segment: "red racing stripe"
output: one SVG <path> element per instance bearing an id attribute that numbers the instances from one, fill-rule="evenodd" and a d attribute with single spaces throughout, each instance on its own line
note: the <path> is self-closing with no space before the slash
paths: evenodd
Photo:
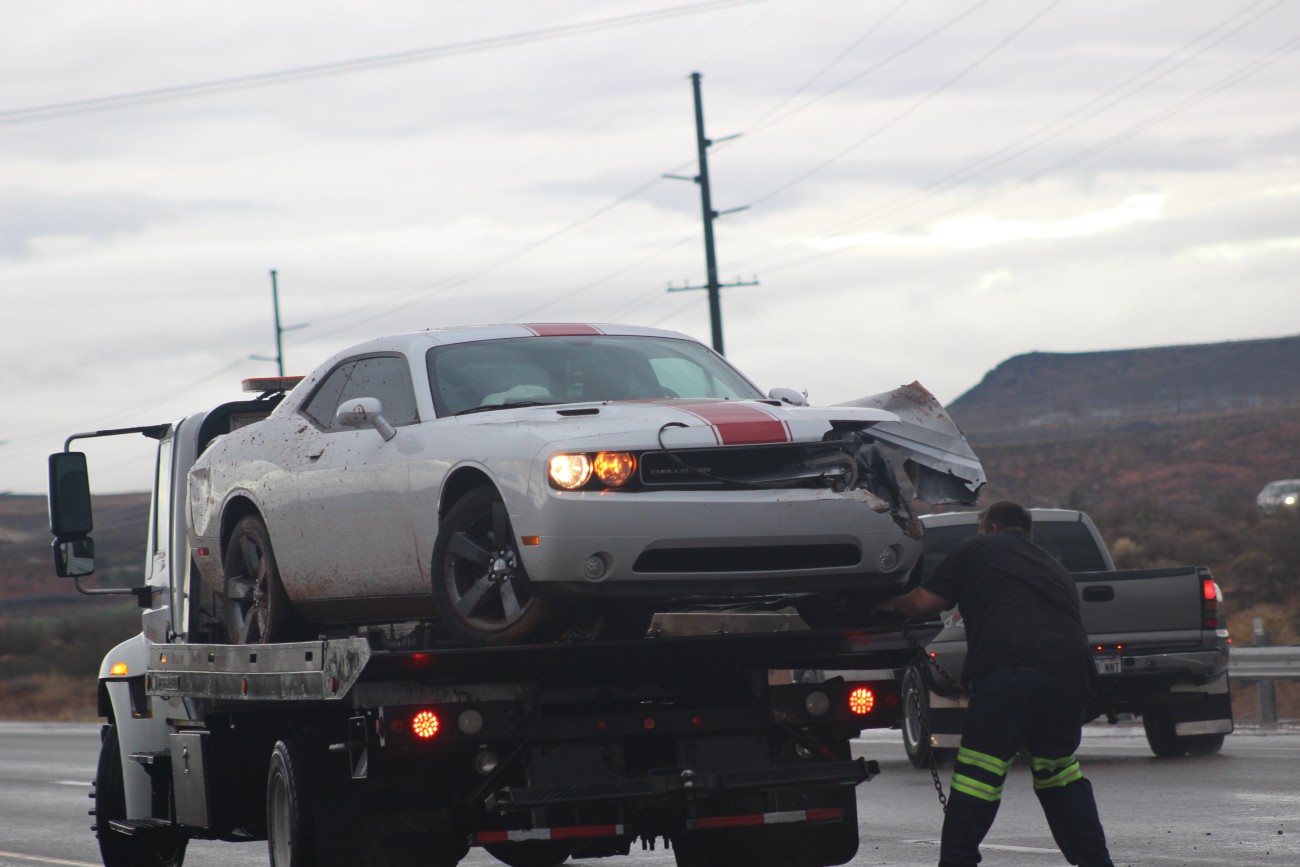
<path id="1" fill-rule="evenodd" d="M 690 413 L 710 424 L 719 443 L 725 445 L 738 445 L 792 442 L 792 435 L 786 423 L 754 405 L 725 401 L 694 403 L 674 403 L 674 407 Z"/>
<path id="2" fill-rule="evenodd" d="M 521 326 L 533 332 L 537 336 L 596 336 L 604 333 L 593 325 L 573 323 L 539 323 L 537 324 L 525 324 Z"/>

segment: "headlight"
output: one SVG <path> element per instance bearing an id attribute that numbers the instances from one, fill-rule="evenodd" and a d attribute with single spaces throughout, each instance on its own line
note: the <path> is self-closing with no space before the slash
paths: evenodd
<path id="1" fill-rule="evenodd" d="M 613 487 L 621 486 L 630 479 L 636 469 L 636 459 L 633 454 L 626 452 L 601 452 L 596 455 L 593 469 L 595 474 L 605 485 Z"/>
<path id="2" fill-rule="evenodd" d="M 551 457 L 549 472 L 551 480 L 560 487 L 567 490 L 573 490 L 581 487 L 588 482 L 592 474 L 592 462 L 586 454 L 561 454 Z"/>

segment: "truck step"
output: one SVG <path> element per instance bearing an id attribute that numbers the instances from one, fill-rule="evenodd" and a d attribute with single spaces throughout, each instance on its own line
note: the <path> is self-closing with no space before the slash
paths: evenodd
<path id="1" fill-rule="evenodd" d="M 108 823 L 112 830 L 131 836 L 145 835 L 162 831 L 171 831 L 175 826 L 168 821 L 154 818 L 134 820 L 124 819 L 112 820 Z"/>
<path id="2" fill-rule="evenodd" d="M 547 787 L 510 787 L 502 789 L 487 799 L 487 809 L 504 813 L 552 806 L 617 801 L 648 797 L 683 796 L 689 792 L 694 796 L 753 789 L 772 789 L 811 784 L 838 785 L 855 785 L 879 774 L 878 762 L 861 759 L 824 763 L 705 774 L 696 774 L 690 771 L 595 783 Z"/>

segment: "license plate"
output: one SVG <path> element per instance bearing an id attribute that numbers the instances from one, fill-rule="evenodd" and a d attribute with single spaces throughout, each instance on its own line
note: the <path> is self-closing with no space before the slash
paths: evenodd
<path id="1" fill-rule="evenodd" d="M 1094 655 L 1094 660 L 1098 674 L 1103 675 L 1119 674 L 1122 673 L 1122 662 L 1119 653 L 1103 653 Z"/>

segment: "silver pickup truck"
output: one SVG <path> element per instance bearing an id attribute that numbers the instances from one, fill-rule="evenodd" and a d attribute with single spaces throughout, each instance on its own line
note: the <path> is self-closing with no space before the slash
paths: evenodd
<path id="1" fill-rule="evenodd" d="M 1114 724 L 1122 714 L 1141 715 L 1150 749 L 1159 757 L 1216 752 L 1234 727 L 1227 676 L 1229 644 L 1221 593 L 1207 568 L 1198 566 L 1116 571 L 1105 543 L 1088 515 L 1074 510 L 1032 509 L 1035 541 L 1056 557 L 1075 578 L 1083 616 L 1100 678 L 1088 711 L 1089 720 L 1104 717 Z M 945 628 L 926 648 L 926 654 L 904 674 L 903 744 L 913 765 L 919 767 L 950 762 L 958 747 L 967 698 L 959 687 L 967 648 L 964 623 L 956 609 L 944 613 Z M 955 547 L 977 533 L 977 512 L 924 515 L 924 581 Z"/>

